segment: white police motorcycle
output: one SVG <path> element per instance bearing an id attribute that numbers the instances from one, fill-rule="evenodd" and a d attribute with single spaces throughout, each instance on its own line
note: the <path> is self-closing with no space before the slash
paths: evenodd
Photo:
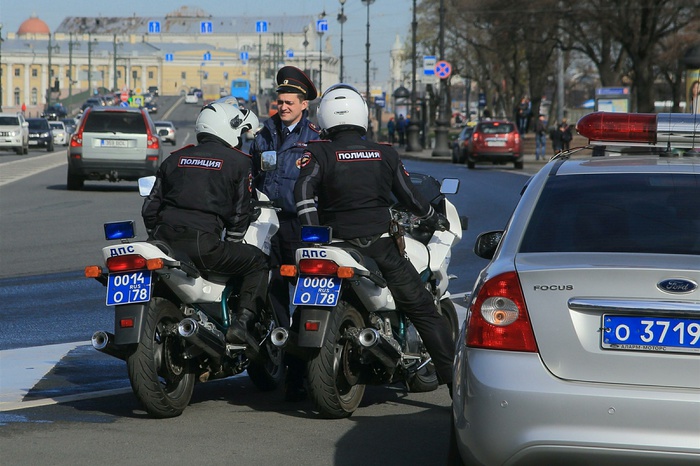
<path id="1" fill-rule="evenodd" d="M 416 392 L 436 390 L 438 382 L 434 367 L 418 333 L 408 317 L 398 309 L 374 261 L 364 257 L 355 249 L 345 248 L 333 239 L 330 227 L 302 227 L 302 240 L 310 245 L 297 249 L 295 266 L 283 266 L 282 274 L 297 278 L 293 301 L 296 308 L 293 319 L 299 322 L 298 333 L 276 327 L 271 336 L 273 343 L 307 360 L 307 374 L 310 396 L 321 415 L 330 418 L 343 418 L 351 415 L 361 402 L 367 384 L 405 383 L 409 390 Z M 455 207 L 444 195 L 457 193 L 460 181 L 446 178 L 442 184 L 428 175 L 411 174 L 412 181 L 438 212 L 446 216 L 451 226 L 446 231 L 424 229 L 417 218 L 396 204 L 392 209 L 393 218 L 404 229 L 405 255 L 422 277 L 425 286 L 433 295 L 436 306 L 451 328 L 454 339 L 460 330 L 457 315 L 447 290 L 450 277 L 447 271 L 451 257 L 451 249 L 462 238 L 462 230 L 466 228 L 466 218 L 460 218 Z"/>
<path id="2" fill-rule="evenodd" d="M 229 276 L 209 274 L 204 276 L 187 257 L 182 257 L 163 242 L 131 241 L 136 235 L 133 221 L 108 223 L 104 225 L 106 239 L 119 241 L 102 249 L 106 268 L 97 265 L 86 267 L 85 276 L 99 280 L 107 288 L 106 305 L 114 307 L 115 317 L 114 332 L 96 331 L 92 338 L 93 348 L 126 361 L 130 381 L 133 391 L 148 413 L 157 418 L 166 418 L 180 415 L 189 403 L 195 383 L 231 376 L 247 370 L 250 378 L 260 390 L 274 390 L 284 377 L 283 350 L 271 344 L 270 333 L 278 325 L 272 308 L 266 305 L 254 330 L 257 347 L 241 344 L 229 344 L 224 337 L 235 313 L 237 285 Z M 258 200 L 252 202 L 256 217 L 247 230 L 244 241 L 269 254 L 271 238 L 279 227 L 276 210 L 262 193 L 258 193 Z M 147 197 L 155 177 L 139 179 L 140 194 Z"/>

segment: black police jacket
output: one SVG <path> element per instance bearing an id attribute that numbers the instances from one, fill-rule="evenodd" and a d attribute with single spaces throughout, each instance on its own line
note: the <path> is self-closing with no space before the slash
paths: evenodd
<path id="1" fill-rule="evenodd" d="M 379 144 L 363 139 L 356 130 L 339 132 L 332 141 L 312 141 L 302 159 L 302 168 L 295 186 L 295 196 L 297 212 L 302 225 L 325 225 L 333 227 L 333 238 L 350 239 L 379 235 L 389 231 L 391 217 L 389 208 L 393 204 L 392 193 L 400 203 L 422 218 L 426 218 L 433 214 L 433 209 L 414 187 L 397 153 L 391 146 Z M 314 200 L 317 196 L 318 205 Z"/>
<path id="2" fill-rule="evenodd" d="M 252 163 L 249 155 L 214 141 L 206 141 L 201 144 L 187 146 L 171 154 L 160 166 L 154 188 L 144 202 L 142 209 L 142 214 L 146 228 L 150 230 L 158 224 L 166 224 L 174 227 L 180 226 L 221 235 L 223 227 L 227 230 L 226 240 L 241 241 L 249 224 L 252 183 Z"/>

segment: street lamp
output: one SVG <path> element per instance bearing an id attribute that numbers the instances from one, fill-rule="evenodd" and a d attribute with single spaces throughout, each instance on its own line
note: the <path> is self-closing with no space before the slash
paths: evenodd
<path id="1" fill-rule="evenodd" d="M 304 73 L 308 74 L 307 67 L 307 48 L 309 44 L 308 40 L 307 35 L 309 29 L 308 25 L 303 28 L 305 38 L 303 43 L 304 49 Z"/>
<path id="2" fill-rule="evenodd" d="M 2 79 L 2 61 L 1 48 L 3 40 L 2 37 L 2 23 L 0 23 L 0 111 L 2 111 L 3 94 Z"/>
<path id="3" fill-rule="evenodd" d="M 416 8 L 416 0 L 413 0 L 412 25 L 412 83 L 410 101 L 410 112 L 411 117 L 407 132 L 406 151 L 420 151 L 422 148 L 419 139 L 420 128 L 417 120 L 416 103 L 416 37 L 417 31 Z M 421 115 L 421 119 L 423 119 L 424 115 Z"/>
<path id="4" fill-rule="evenodd" d="M 362 0 L 362 3 L 367 6 L 366 36 L 366 100 L 369 106 L 370 98 L 370 77 L 369 79 L 370 64 L 370 5 L 374 3 L 375 0 Z M 368 133 L 370 128 L 371 120 L 368 123 Z"/>
<path id="5" fill-rule="evenodd" d="M 343 30 L 343 26 L 347 19 L 347 18 L 344 14 L 344 5 L 347 0 L 339 0 L 341 7 L 341 11 L 338 15 L 337 19 L 341 26 L 340 33 L 340 82 L 344 82 L 344 66 L 343 43 L 344 39 Z"/>
<path id="6" fill-rule="evenodd" d="M 69 101 L 72 102 L 72 89 L 74 82 L 72 53 L 74 45 L 80 47 L 80 43 L 73 41 L 73 35 L 71 32 L 69 35 L 69 64 L 68 68 L 69 88 Z"/>
<path id="7" fill-rule="evenodd" d="M 91 37 L 91 33 L 88 33 L 88 84 L 89 96 L 93 96 L 92 81 L 92 64 L 91 57 L 92 53 L 93 41 Z M 94 43 L 97 44 L 97 39 L 94 39 Z"/>
<path id="8" fill-rule="evenodd" d="M 438 119 L 436 121 L 436 127 L 435 131 L 436 135 L 435 146 L 431 156 L 450 156 L 451 152 L 448 146 L 448 128 L 449 124 L 448 105 L 448 99 L 447 78 L 440 78 L 439 107 Z M 445 11 L 444 0 L 440 0 L 439 17 L 439 43 L 440 61 L 444 60 L 445 48 L 444 42 L 445 16 Z"/>
<path id="9" fill-rule="evenodd" d="M 46 107 L 48 108 L 51 103 L 51 94 L 54 87 L 52 81 L 52 51 L 54 50 L 59 51 L 60 49 L 58 45 L 52 45 L 52 36 L 53 35 L 49 34 L 48 43 L 48 87 L 46 97 Z M 58 80 L 58 78 L 55 79 Z"/>

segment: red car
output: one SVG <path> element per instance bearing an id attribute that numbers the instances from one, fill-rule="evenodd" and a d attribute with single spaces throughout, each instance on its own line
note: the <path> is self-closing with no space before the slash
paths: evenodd
<path id="1" fill-rule="evenodd" d="M 489 121 L 482 121 L 477 124 L 469 141 L 469 148 L 466 155 L 466 161 L 468 168 L 473 169 L 476 163 L 485 162 L 490 162 L 494 164 L 514 163 L 515 169 L 523 169 L 522 139 L 514 123 L 506 120 L 491 120 Z"/>

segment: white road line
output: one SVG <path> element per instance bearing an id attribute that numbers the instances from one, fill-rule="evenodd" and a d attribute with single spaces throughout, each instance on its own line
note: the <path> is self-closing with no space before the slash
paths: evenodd
<path id="1" fill-rule="evenodd" d="M 59 151 L 40 156 L 23 159 L 0 164 L 0 186 L 23 179 L 41 172 L 67 164 L 67 156 L 65 151 Z"/>

